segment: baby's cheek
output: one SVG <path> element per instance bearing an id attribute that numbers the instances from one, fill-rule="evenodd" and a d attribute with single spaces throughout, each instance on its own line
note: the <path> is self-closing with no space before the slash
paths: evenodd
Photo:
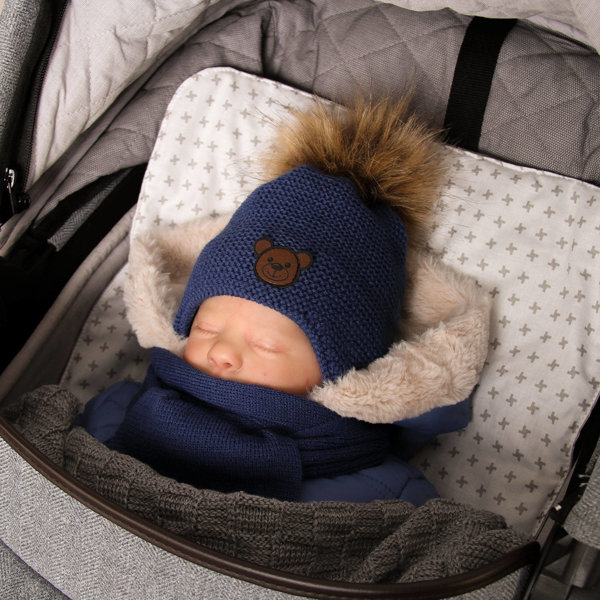
<path id="1" fill-rule="evenodd" d="M 196 368 L 201 369 L 202 366 L 201 353 L 198 343 L 194 342 L 188 341 L 184 349 L 183 356 L 184 361 Z"/>
<path id="2" fill-rule="evenodd" d="M 191 355 L 190 346 L 188 342 L 184 348 L 184 349 L 182 358 L 187 362 L 191 364 L 190 359 L 190 353 Z"/>

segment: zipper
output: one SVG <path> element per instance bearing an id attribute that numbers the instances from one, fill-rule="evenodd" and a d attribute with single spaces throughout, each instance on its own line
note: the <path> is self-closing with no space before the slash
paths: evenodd
<path id="1" fill-rule="evenodd" d="M 2 177 L 2 186 L 0 190 L 0 228 L 14 215 L 23 211 L 30 206 L 30 196 L 24 192 L 30 168 L 33 144 L 33 132 L 38 103 L 50 56 L 55 44 L 68 0 L 53 0 L 49 17 L 51 21 L 50 29 L 33 75 L 24 116 L 19 119 L 20 131 L 18 137 L 21 141 L 19 145 L 13 145 L 14 149 L 8 166 L 0 170 L 0 177 Z M 39 20 L 43 20 L 45 15 L 41 15 Z M 19 129 L 18 125 L 15 130 Z"/>
<path id="2" fill-rule="evenodd" d="M 15 169 L 11 168 L 6 168 L 4 173 L 2 189 L 4 206 L 1 212 L 3 217 L 0 220 L 0 228 L 6 220 L 4 212 L 8 215 L 8 218 L 13 215 L 19 213 L 28 208 L 30 201 L 29 195 L 23 192 L 18 192 L 16 188 L 16 184 L 18 180 Z"/>

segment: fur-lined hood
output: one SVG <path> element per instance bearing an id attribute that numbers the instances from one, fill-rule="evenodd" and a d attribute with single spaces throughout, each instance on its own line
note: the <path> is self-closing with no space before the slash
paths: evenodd
<path id="1" fill-rule="evenodd" d="M 353 369 L 335 381 L 325 382 L 311 391 L 310 398 L 343 416 L 353 417 L 370 422 L 392 422 L 420 415 L 438 406 L 451 405 L 464 400 L 475 386 L 487 355 L 490 305 L 488 295 L 471 279 L 458 273 L 432 257 L 413 250 L 407 256 L 408 287 L 403 303 L 405 317 L 399 325 L 402 339 L 393 345 L 387 354 L 362 370 Z M 229 216 L 202 219 L 171 229 L 161 229 L 134 237 L 130 250 L 128 279 L 125 288 L 125 300 L 129 320 L 142 347 L 162 347 L 181 357 L 186 340 L 175 333 L 172 324 L 188 277 L 199 253 L 206 243 L 221 231 L 229 220 Z"/>

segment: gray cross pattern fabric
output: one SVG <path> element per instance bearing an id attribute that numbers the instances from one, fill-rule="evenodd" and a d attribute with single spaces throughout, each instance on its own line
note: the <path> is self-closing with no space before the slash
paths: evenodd
<path id="1" fill-rule="evenodd" d="M 599 291 L 600 271 L 599 217 L 595 217 L 600 200 L 597 188 L 576 180 L 494 160 L 453 148 L 447 148 L 449 171 L 429 244 L 431 251 L 462 271 L 473 276 L 493 299 L 489 355 L 478 387 L 473 396 L 472 421 L 465 430 L 441 437 L 413 460 L 444 496 L 497 512 L 525 534 L 534 532 L 567 475 L 573 444 L 596 399 L 598 386 L 600 311 Z M 285 118 L 286 106 L 303 106 L 312 101 L 308 95 L 274 82 L 226 68 L 213 68 L 193 76 L 182 85 L 170 103 L 148 166 L 131 235 L 160 226 L 172 227 L 200 216 L 230 213 L 259 182 L 260 152 L 267 149 L 275 121 Z M 85 401 L 117 380 L 143 378 L 148 356 L 138 345 L 126 319 L 122 296 L 126 267 L 104 292 L 93 311 L 74 350 L 62 383 Z"/>

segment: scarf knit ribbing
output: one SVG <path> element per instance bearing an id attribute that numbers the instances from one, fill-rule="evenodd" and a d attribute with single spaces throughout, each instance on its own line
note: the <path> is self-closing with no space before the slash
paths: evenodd
<path id="1" fill-rule="evenodd" d="M 152 352 L 152 362 L 140 394 L 128 412 L 124 422 L 114 437 L 106 443 L 111 448 L 131 455 L 145 462 L 161 473 L 198 487 L 229 491 L 241 491 L 288 500 L 297 499 L 302 479 L 341 475 L 379 464 L 383 461 L 389 450 L 391 425 L 375 425 L 344 417 L 306 398 L 260 386 L 218 379 L 194 369 L 184 361 L 166 350 L 155 348 Z"/>

